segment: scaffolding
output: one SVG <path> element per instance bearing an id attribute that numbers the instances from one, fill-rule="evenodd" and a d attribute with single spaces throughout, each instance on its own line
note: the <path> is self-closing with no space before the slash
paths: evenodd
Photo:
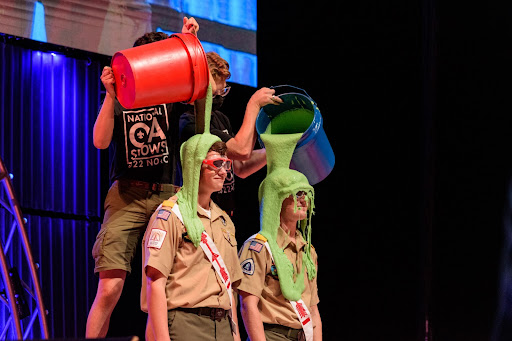
<path id="1" fill-rule="evenodd" d="M 22 216 L 21 209 L 15 195 L 11 181 L 12 177 L 8 172 L 0 156 L 0 179 L 6 192 L 7 201 L 0 195 L 0 206 L 12 215 L 13 219 L 9 231 L 7 226 L 0 226 L 3 231 L 2 235 L 7 237 L 0 241 L 0 263 L 4 289 L 0 294 L 0 300 L 8 310 L 8 318 L 0 323 L 0 340 L 6 340 L 10 332 L 19 340 L 26 340 L 34 330 L 35 319 L 39 319 L 40 332 L 39 337 L 45 339 L 49 339 L 48 327 L 46 317 L 48 311 L 45 310 L 37 272 L 39 268 L 38 264 L 34 262 L 31 248 L 25 227 L 26 220 Z M 13 236 L 18 230 L 20 247 L 24 250 L 25 258 L 28 265 L 30 280 L 28 284 L 20 278 L 17 268 L 12 264 L 6 255 L 13 242 Z M 26 293 L 30 298 L 36 304 L 28 304 Z"/>

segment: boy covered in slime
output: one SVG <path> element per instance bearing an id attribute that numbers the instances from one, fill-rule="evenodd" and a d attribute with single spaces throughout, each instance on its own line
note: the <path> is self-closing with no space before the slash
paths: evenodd
<path id="1" fill-rule="evenodd" d="M 234 226 L 228 215 L 217 206 L 210 198 L 212 193 L 221 189 L 227 172 L 233 162 L 225 157 L 226 146 L 219 138 L 209 133 L 210 113 L 208 109 L 205 115 L 205 133 L 193 136 L 181 146 L 181 156 L 184 184 L 178 194 L 165 201 L 153 214 L 143 239 L 143 275 L 141 295 L 141 309 L 149 313 L 146 340 L 240 340 L 237 324 L 236 307 L 232 292 L 241 277 L 241 270 L 238 261 Z M 209 87 L 206 108 L 211 108 L 211 89 Z"/>
<path id="2" fill-rule="evenodd" d="M 314 191 L 303 174 L 288 167 L 295 147 L 302 134 L 262 134 L 261 137 L 266 147 L 268 169 L 267 176 L 261 184 L 259 190 L 261 232 L 245 241 L 239 255 L 243 274 L 242 280 L 237 289 L 241 297 L 241 309 L 245 327 L 251 341 L 264 340 L 313 340 L 318 341 L 322 339 L 321 320 L 317 305 L 319 301 L 317 290 L 316 274 L 317 270 L 317 255 L 310 242 L 311 234 L 311 219 L 314 207 Z"/>

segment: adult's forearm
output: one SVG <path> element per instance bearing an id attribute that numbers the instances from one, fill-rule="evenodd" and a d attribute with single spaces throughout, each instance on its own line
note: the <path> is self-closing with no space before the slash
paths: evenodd
<path id="1" fill-rule="evenodd" d="M 262 168 L 266 165 L 266 149 L 257 149 L 252 151 L 250 159 L 245 161 L 236 161 L 233 163 L 234 167 L 234 171 L 237 176 L 241 178 L 245 178 L 250 175 L 256 172 Z"/>
<path id="2" fill-rule="evenodd" d="M 250 100 L 246 107 L 246 110 L 242 124 L 235 137 L 227 142 L 228 150 L 228 155 L 231 159 L 244 161 L 249 159 L 253 150 L 256 139 L 256 132 L 255 125 L 257 116 L 260 108 L 258 104 Z"/>

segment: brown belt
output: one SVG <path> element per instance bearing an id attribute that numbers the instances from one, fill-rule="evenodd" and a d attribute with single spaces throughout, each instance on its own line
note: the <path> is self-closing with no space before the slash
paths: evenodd
<path id="1" fill-rule="evenodd" d="M 225 310 L 221 308 L 200 307 L 198 308 L 185 308 L 179 307 L 174 310 L 184 311 L 182 312 L 192 313 L 201 316 L 208 316 L 210 319 L 219 321 L 219 322 L 228 315 L 228 310 Z"/>
<path id="2" fill-rule="evenodd" d="M 149 191 L 156 192 L 163 192 L 161 191 L 171 190 L 175 192 L 173 193 L 177 193 L 180 187 L 170 184 L 151 183 L 143 181 L 128 179 L 120 179 L 119 182 L 124 185 L 133 187 L 142 188 Z"/>
<path id="3" fill-rule="evenodd" d="M 296 340 L 301 340 L 303 336 L 303 330 L 301 329 L 296 329 L 280 325 L 264 323 L 264 330 L 268 330 L 284 335 L 289 338 Z"/>

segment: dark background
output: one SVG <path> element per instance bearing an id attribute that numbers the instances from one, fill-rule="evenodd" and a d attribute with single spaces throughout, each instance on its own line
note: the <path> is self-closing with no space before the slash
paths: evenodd
<path id="1" fill-rule="evenodd" d="M 512 165 L 510 154 L 510 116 L 511 5 L 503 0 L 474 4 L 470 2 L 406 1 L 308 2 L 293 6 L 288 3 L 258 1 L 258 49 L 260 86 L 288 83 L 305 88 L 318 104 L 324 118 L 324 128 L 336 154 L 336 165 L 329 177 L 317 186 L 317 212 L 313 221 L 313 241 L 319 253 L 319 273 L 320 307 L 326 340 L 400 340 L 425 339 L 424 316 L 428 311 L 431 337 L 435 340 L 488 340 L 490 336 L 499 300 L 500 258 L 503 245 L 503 215 Z"/>

